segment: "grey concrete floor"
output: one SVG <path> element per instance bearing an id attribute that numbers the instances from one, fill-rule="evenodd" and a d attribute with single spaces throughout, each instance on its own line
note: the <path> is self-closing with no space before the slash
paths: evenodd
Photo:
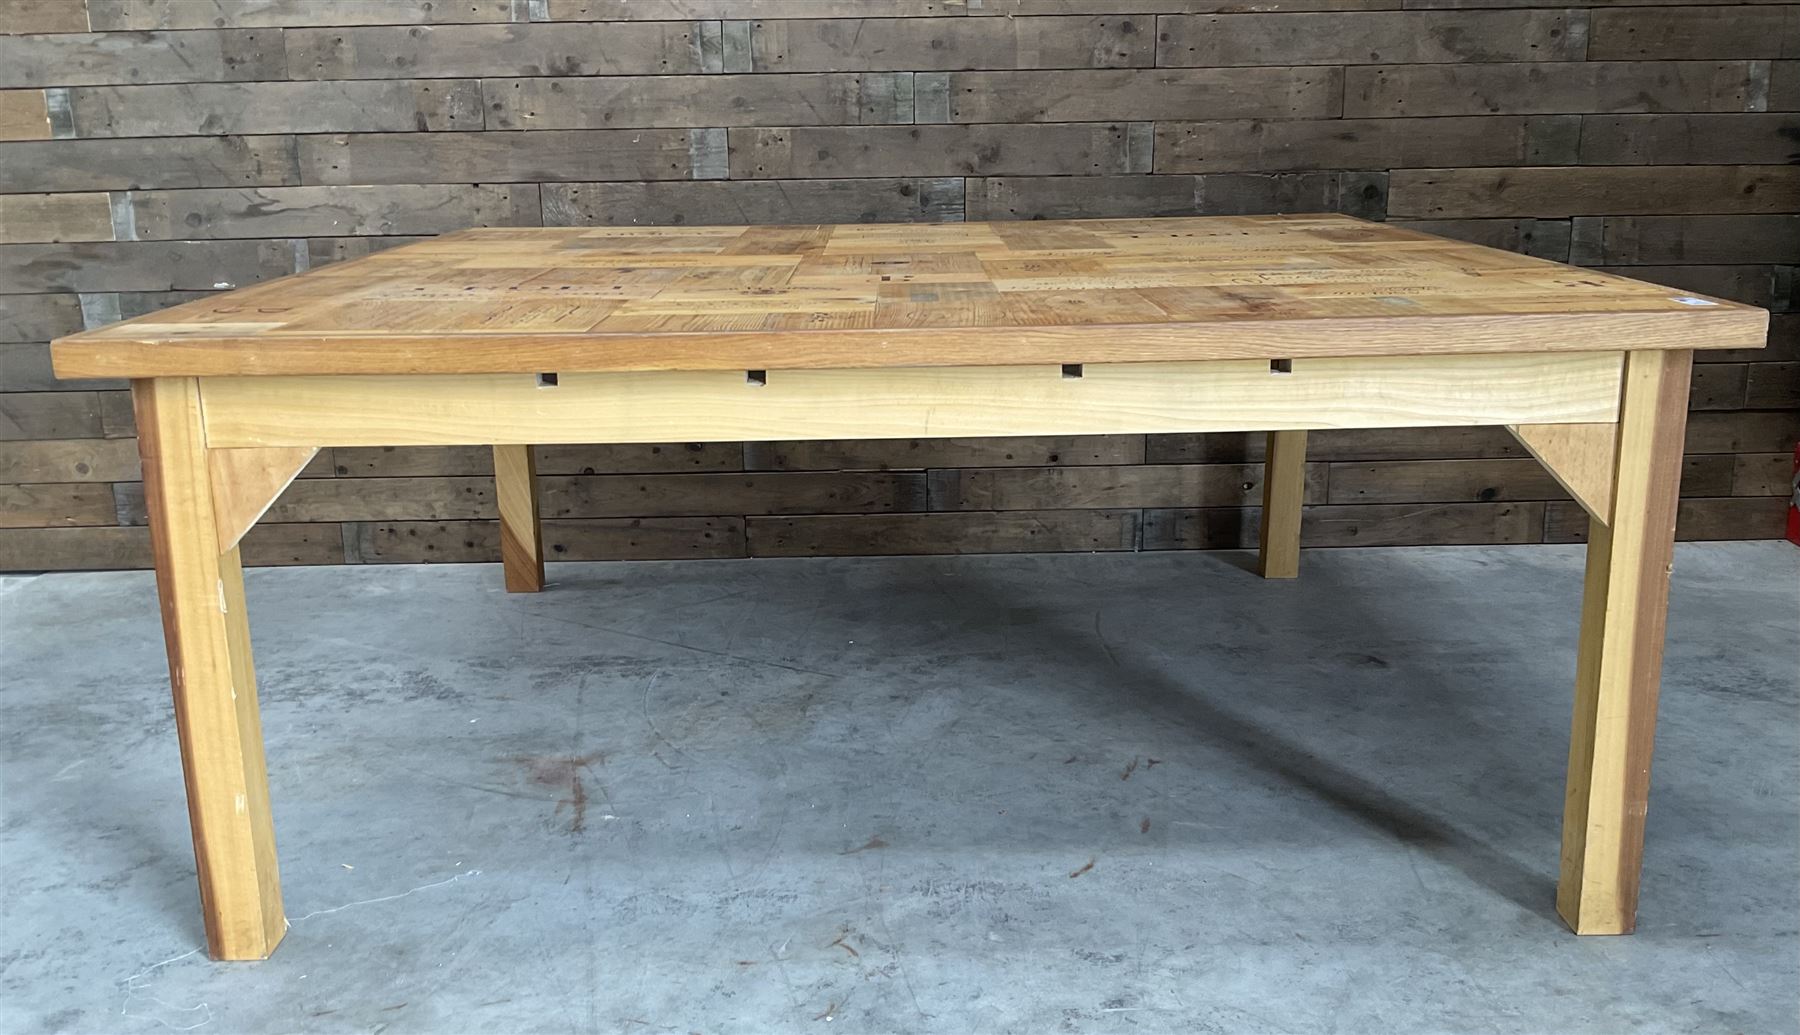
<path id="1" fill-rule="evenodd" d="M 1638 935 L 1578 940 L 1552 913 L 1581 559 L 1577 546 L 1309 551 L 1297 583 L 1260 582 L 1236 555 L 1173 554 L 605 564 L 553 567 L 551 592 L 507 597 L 496 566 L 276 569 L 251 572 L 249 589 L 290 932 L 270 962 L 216 965 L 205 959 L 152 579 L 147 573 L 65 574 L 0 583 L 0 866 L 0 1030 L 100 1032 L 967 1031 L 1502 1032 L 1794 1031 L 1800 1005 L 1800 554 L 1780 542 L 1680 548 Z"/>

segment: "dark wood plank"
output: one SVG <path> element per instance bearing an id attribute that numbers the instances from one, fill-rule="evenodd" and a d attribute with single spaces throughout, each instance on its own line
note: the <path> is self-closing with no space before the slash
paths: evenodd
<path id="1" fill-rule="evenodd" d="M 701 46 L 701 25 L 683 21 L 611 24 L 577 23 L 462 24 L 409 27 L 296 28 L 285 31 L 288 78 L 299 79 L 447 78 L 509 76 L 675 75 L 719 71 L 708 67 Z"/>
<path id="2" fill-rule="evenodd" d="M 85 438 L 70 440 L 40 440 L 8 442 L 0 451 L 0 484 L 88 482 L 109 482 L 131 480 L 142 477 L 136 441 L 121 439 Z"/>
<path id="3" fill-rule="evenodd" d="M 1689 410 L 1740 410 L 1745 408 L 1746 384 L 1746 365 L 1741 363 L 1731 364 L 1696 364 L 1690 380 Z"/>
<path id="4" fill-rule="evenodd" d="M 508 22 L 517 6 L 510 0 L 459 0 L 453 3 L 405 3 L 383 0 L 255 0 L 86 0 L 91 27 L 98 31 L 131 31 L 225 27 L 259 27 L 380 24 L 429 24 L 443 22 Z"/>
<path id="5" fill-rule="evenodd" d="M 1204 506 L 1242 506 L 1261 498 L 1262 470 L 1261 465 L 1219 464 L 1199 465 L 1078 466 L 1035 468 L 986 468 L 935 470 L 930 473 L 930 506 L 933 511 L 998 511 L 1059 509 Z M 1307 465 L 1307 501 L 1325 502 L 1325 464 Z"/>
<path id="6" fill-rule="evenodd" d="M 1401 12 L 1295 13 L 1241 13 L 1159 17 L 1157 66 L 1199 66 L 1538 61 L 1579 61 L 1586 55 L 1582 21 L 1560 11 L 1409 11 Z"/>
<path id="7" fill-rule="evenodd" d="M 1669 286 L 1683 291 L 1720 297 L 1768 308 L 1785 310 L 1791 305 L 1793 290 L 1793 267 L 1764 264 L 1742 264 L 1738 265 L 1662 265 L 1596 266 L 1601 271 Z"/>
<path id="8" fill-rule="evenodd" d="M 1531 543 L 1541 541 L 1546 503 L 1539 502 L 1439 503 L 1427 506 L 1405 505 L 1309 506 L 1304 512 L 1301 530 L 1303 548 L 1412 545 L 1466 545 Z M 1197 549 L 1244 549 L 1256 546 L 1260 511 L 1256 508 L 1175 508 L 1144 511 L 1143 550 Z"/>
<path id="9" fill-rule="evenodd" d="M 1346 74 L 1344 116 L 1356 118 L 1634 112 L 1742 112 L 1755 110 L 1758 94 L 1750 62 L 1612 62 L 1588 61 L 1374 66 L 1349 69 Z"/>
<path id="10" fill-rule="evenodd" d="M 230 242 L 124 242 L 48 245 L 0 245 L 0 294 L 69 291 L 154 291 L 226 289 L 292 273 L 293 253 L 287 242 L 246 240 Z"/>
<path id="11" fill-rule="evenodd" d="M 1199 178 L 1191 175 L 1120 175 L 1112 176 L 974 177 L 967 180 L 967 218 L 972 221 L 1051 218 L 1192 216 L 1200 213 Z"/>
<path id="12" fill-rule="evenodd" d="M 853 17 L 870 13 L 869 0 L 756 0 L 754 7 L 747 7 L 742 0 L 548 0 L 547 13 L 554 22 L 589 20 L 601 21 L 744 18 L 748 15 L 769 19 Z M 964 14 L 967 0 L 882 0 L 878 10 L 885 17 L 931 17 Z"/>
<path id="13" fill-rule="evenodd" d="M 691 225 L 957 221 L 963 217 L 963 181 L 959 178 L 880 178 L 622 183 L 546 183 L 541 187 L 545 225 Z"/>
<path id="14" fill-rule="evenodd" d="M 100 525 L 113 525 L 115 521 L 113 498 L 108 486 L 76 483 L 58 484 L 0 484 L 0 528 L 39 528 Z"/>
<path id="15" fill-rule="evenodd" d="M 751 68 L 756 72 L 902 71 L 1047 68 L 1148 67 L 1154 62 L 1156 19 L 1124 14 L 1104 17 L 1049 16 L 1020 19 L 930 19 L 854 18 L 781 20 L 765 17 L 751 23 Z"/>
<path id="16" fill-rule="evenodd" d="M 1722 9 L 1714 4 L 1679 7 L 1628 7 L 1593 11 L 1587 58 L 1594 60 L 1636 60 L 1659 59 L 1698 60 L 1717 58 L 1800 58 L 1800 6 L 1741 6 Z"/>
<path id="17" fill-rule="evenodd" d="M 1787 506 L 1785 498 L 1748 496 L 1701 499 L 1681 499 L 1677 511 L 1676 538 L 1680 541 L 1709 541 L 1782 538 Z M 1553 502 L 1546 505 L 1545 542 L 1586 543 L 1589 518 L 1585 510 L 1572 502 Z"/>
<path id="18" fill-rule="evenodd" d="M 666 516 L 871 513 L 924 511 L 926 502 L 925 475 L 916 473 L 859 472 L 758 472 L 730 474 L 543 476 L 539 478 L 541 511 L 546 518 L 582 518 Z"/>
<path id="19" fill-rule="evenodd" d="M 340 132 L 395 132 L 480 129 L 483 124 L 480 88 L 474 80 L 214 83 L 111 87 L 77 87 L 67 92 L 74 135 L 84 137 L 128 137 Z"/>
<path id="20" fill-rule="evenodd" d="M 1755 409 L 1800 409 L 1800 362 L 1763 362 L 1746 365 L 1745 406 Z"/>
<path id="21" fill-rule="evenodd" d="M 1765 114 L 1721 114 L 1584 116 L 1579 157 L 1583 165 L 1773 165 L 1792 162 L 1800 148 L 1800 113 L 1778 112 Z"/>
<path id="22" fill-rule="evenodd" d="M 145 569 L 152 566 L 149 530 L 141 526 L 127 527 L 0 529 L 0 571 Z M 336 564 L 345 561 L 341 537 L 336 525 L 258 524 L 252 528 L 241 542 L 243 563 L 252 567 L 297 564 Z"/>
<path id="23" fill-rule="evenodd" d="M 10 295 L 0 305 L 0 342 L 42 342 L 83 329 L 83 322 L 79 298 L 72 294 Z"/>
<path id="24" fill-rule="evenodd" d="M 1368 463 L 1334 463 L 1330 465 L 1328 502 L 1339 505 L 1459 502 L 1506 502 L 1565 499 L 1569 496 L 1535 458 L 1514 459 L 1414 460 Z M 1731 473 L 1729 458 L 1689 456 L 1683 468 L 1682 491 L 1688 495 L 1729 494 Z"/>
<path id="25" fill-rule="evenodd" d="M 1571 221 L 1566 219 L 1504 218 L 1485 219 L 1419 220 L 1392 220 L 1392 224 L 1437 235 L 1517 252 L 1561 262 L 1571 261 Z"/>
<path id="26" fill-rule="evenodd" d="M 32 343 L 0 343 L 0 392 L 88 391 L 99 390 L 120 390 L 129 386 L 126 381 L 114 379 L 85 379 L 63 380 L 54 377 L 48 343 L 36 342 Z"/>
<path id="27" fill-rule="evenodd" d="M 198 82 L 237 82 L 286 78 L 286 63 L 280 31 L 230 29 L 213 31 L 133 33 L 129 35 L 95 32 L 60 33 L 47 35 L 0 35 L 0 87 L 51 87 Z"/>
<path id="28" fill-rule="evenodd" d="M 1556 165 L 1575 161 L 1581 122 L 1574 116 L 1499 117 L 1401 118 L 1257 121 L 1159 122 L 1155 133 L 1155 167 L 1157 172 L 1299 171 L 1401 167 Z"/>
<path id="29" fill-rule="evenodd" d="M 1790 497 L 1793 491 L 1795 459 L 1792 453 L 1766 453 L 1762 454 L 1741 454 L 1733 457 L 1733 475 L 1730 493 L 1735 496 L 1767 496 Z"/>
<path id="30" fill-rule="evenodd" d="M 720 75 L 701 78 L 673 77 L 502 78 L 482 80 L 481 89 L 489 129 L 570 129 L 724 127 L 738 126 L 896 124 L 912 120 L 912 79 L 910 73 L 878 73 L 765 76 Z"/>
<path id="31" fill-rule="evenodd" d="M 727 443 L 690 443 L 686 444 L 575 445 L 538 446 L 533 452 L 539 475 L 580 475 L 633 473 L 670 473 L 743 470 L 742 447 Z M 339 477 L 492 476 L 492 448 L 484 446 L 448 447 L 340 447 L 333 450 L 334 470 Z"/>
<path id="32" fill-rule="evenodd" d="M 1475 427 L 1376 429 L 1327 429 L 1308 432 L 1307 454 L 1309 461 L 1366 461 L 1429 458 L 1472 459 L 1528 457 L 1528 453 L 1504 427 Z M 1259 432 L 1219 434 L 1167 434 L 1147 436 L 1146 463 L 1252 463 L 1262 461 L 1267 434 Z"/>
<path id="33" fill-rule="evenodd" d="M 298 141 L 298 167 L 306 184 L 522 183 L 549 181 L 606 181 L 683 180 L 696 177 L 695 157 L 708 158 L 708 148 L 717 149 L 717 163 L 724 163 L 724 135 L 718 132 L 678 130 L 548 130 L 544 131 L 435 134 L 344 134 L 300 137 Z"/>
<path id="34" fill-rule="evenodd" d="M 1049 122 L 1184 119 L 1203 111 L 1213 119 L 1288 118 L 1328 119 L 1340 113 L 1344 75 L 1338 68 L 1299 66 L 1286 68 L 982 71 L 950 72 L 945 78 L 947 120 L 959 123 Z M 922 91 L 915 79 L 915 96 Z M 918 122 L 934 121 L 921 115 Z"/>
<path id="35" fill-rule="evenodd" d="M 923 470 L 932 468 L 1133 464 L 1144 461 L 1144 436 L 1059 436 L 982 439 L 836 440 L 745 443 L 744 467 L 753 470 Z"/>
<path id="36" fill-rule="evenodd" d="M 98 392 L 32 392 L 0 393 L 0 441 L 82 438 L 100 437 L 103 433 Z"/>
<path id="37" fill-rule="evenodd" d="M 1051 511 L 977 512 L 892 515 L 841 515 L 782 517 L 750 517 L 746 523 L 750 556 L 821 556 L 1103 551 L 1128 551 L 1135 547 L 1138 524 L 1137 510 L 1057 510 Z"/>
<path id="38" fill-rule="evenodd" d="M 1617 216 L 1601 218 L 1598 233 L 1588 235 L 1600 243 L 1597 254 L 1579 256 L 1578 262 L 1596 265 L 1771 264 L 1800 262 L 1800 214 L 1758 214 L 1752 215 L 1660 216 Z"/>
<path id="39" fill-rule="evenodd" d="M 681 518 L 542 521 L 541 530 L 547 560 L 567 560 L 726 558 L 745 556 L 744 524 L 740 518 Z M 348 559 L 351 563 L 499 562 L 499 526 L 497 521 L 414 522 L 353 522 L 343 526 Z"/>
<path id="40" fill-rule="evenodd" d="M 1148 171 L 1130 166 L 1129 127 L 1123 123 L 1075 123 L 1071 124 L 1004 125 L 842 126 L 797 126 L 730 131 L 730 167 L 733 178 L 1003 175 L 1090 175 Z"/>
<path id="41" fill-rule="evenodd" d="M 28 141 L 0 143 L 0 192 L 90 191 L 241 186 L 276 186 L 300 184 L 293 137 L 276 135 L 166 138 L 106 138 L 87 140 Z"/>
<path id="42" fill-rule="evenodd" d="M 541 216 L 536 184 L 496 186 L 476 184 L 397 184 L 374 186 L 319 186 L 217 189 L 134 193 L 128 200 L 134 230 L 139 240 L 301 237 L 320 235 L 431 235 L 479 226 L 538 225 Z"/>
<path id="43" fill-rule="evenodd" d="M 1745 411 L 1730 413 L 1694 413 L 1688 421 L 1685 451 L 1690 455 L 1699 454 L 1777 452 L 1791 450 L 1800 438 L 1800 412 L 1776 411 Z"/>
<path id="44" fill-rule="evenodd" d="M 1788 213 L 1800 208 L 1800 167 L 1768 166 L 1620 166 L 1599 168 L 1434 169 L 1394 170 L 1390 180 L 1389 215 L 1414 218 L 1472 218 L 1476 217 L 1742 213 Z"/>

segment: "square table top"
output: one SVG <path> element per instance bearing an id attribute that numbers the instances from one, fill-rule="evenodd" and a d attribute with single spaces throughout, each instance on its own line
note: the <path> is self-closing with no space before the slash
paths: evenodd
<path id="1" fill-rule="evenodd" d="M 1762 346 L 1768 317 L 1762 309 L 1338 214 L 917 224 L 516 228 L 470 229 L 218 295 L 61 339 L 53 345 L 55 370 L 64 377 L 750 369 L 988 365 Z"/>

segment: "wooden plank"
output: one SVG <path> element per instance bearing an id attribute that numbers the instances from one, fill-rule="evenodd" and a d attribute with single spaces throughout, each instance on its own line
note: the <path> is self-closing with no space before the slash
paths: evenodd
<path id="1" fill-rule="evenodd" d="M 547 557 L 557 560 L 635 560 L 745 557 L 744 522 L 737 518 L 711 517 L 561 521 L 544 521 L 541 528 Z M 430 522 L 353 522 L 343 527 L 351 563 L 451 563 L 501 561 L 500 530 L 498 520 Z"/>
<path id="2" fill-rule="evenodd" d="M 1299 66 L 1285 68 L 1088 70 L 1024 71 L 963 71 L 948 73 L 946 119 L 958 123 L 1058 122 L 1185 119 L 1202 110 L 1213 119 L 1332 118 L 1342 109 L 1343 73 L 1337 68 Z"/>
<path id="3" fill-rule="evenodd" d="M 1540 502 L 1506 503 L 1439 503 L 1427 505 L 1392 505 L 1314 506 L 1307 508 L 1300 541 L 1302 548 L 1414 545 L 1467 545 L 1536 543 L 1541 539 L 1546 504 Z M 1141 549 L 1240 549 L 1256 546 L 1260 514 L 1255 508 L 1185 508 L 1145 510 Z"/>
<path id="4" fill-rule="evenodd" d="M 1158 18 L 1156 66 L 1323 65 L 1528 61 L 1580 61 L 1585 55 L 1585 15 L 1558 11 L 1400 11 L 1380 12 L 1171 15 Z"/>
<path id="5" fill-rule="evenodd" d="M 858 18 L 777 20 L 765 17 L 751 23 L 751 52 L 753 72 L 928 71 L 1047 68 L 1148 67 L 1154 62 L 1156 19 L 1128 15 L 1099 17 L 1048 16 L 1019 19 L 922 19 Z"/>
<path id="6" fill-rule="evenodd" d="M 1396 170 L 1391 174 L 1389 208 L 1391 216 L 1417 218 L 1461 218 L 1517 216 L 1634 215 L 1754 213 L 1788 213 L 1800 207 L 1800 168 L 1779 166 L 1623 166 L 1596 168 L 1447 169 Z"/>
<path id="7" fill-rule="evenodd" d="M 110 482 L 139 479 L 141 475 L 135 441 L 123 439 L 86 438 L 70 440 L 40 440 L 8 441 L 0 447 L 0 484 L 60 483 L 73 482 Z"/>
<path id="8" fill-rule="evenodd" d="M 1273 379 L 1266 361 L 1232 361 L 1193 365 L 1152 363 L 1088 364 L 1082 378 L 1066 378 L 1057 367 L 974 367 L 783 371 L 761 384 L 747 384 L 743 373 L 698 371 L 562 375 L 556 391 L 544 391 L 520 375 L 455 375 L 208 378 L 205 388 L 209 442 L 216 446 L 466 444 L 471 440 L 523 445 L 557 437 L 606 442 L 870 437 L 886 438 L 1123 433 L 1367 426 L 1380 427 L 1510 423 L 1582 423 L 1610 419 L 1616 410 L 1619 361 L 1615 353 L 1528 356 L 1403 357 L 1295 362 L 1291 373 Z"/>
<path id="9" fill-rule="evenodd" d="M 88 31 L 89 26 L 85 4 L 66 0 L 0 0 L 0 34 L 76 33 Z"/>
<path id="10" fill-rule="evenodd" d="M 1718 58 L 1800 58 L 1800 6 L 1745 6 L 1722 9 L 1714 4 L 1677 7 L 1602 9 L 1593 11 L 1588 59 L 1637 61 L 1658 59 L 1699 60 Z"/>
<path id="11" fill-rule="evenodd" d="M 1689 410 L 1740 410 L 1745 408 L 1747 371 L 1745 364 L 1709 364 L 1697 365 L 1690 384 L 1689 399 Z"/>
<path id="12" fill-rule="evenodd" d="M 500 545 L 505 589 L 510 593 L 542 591 L 545 583 L 544 552 L 540 528 L 538 482 L 532 446 L 494 446 L 491 452 L 495 478 L 494 494 L 500 526 Z"/>
<path id="13" fill-rule="evenodd" d="M 1196 465 L 1077 466 L 1034 468 L 1017 467 L 935 470 L 930 473 L 930 509 L 934 511 L 995 511 L 1072 509 L 1247 505 L 1260 499 L 1263 491 L 1263 469 L 1258 465 Z M 1325 468 L 1320 465 L 1303 473 L 1301 488 L 1314 502 L 1324 502 Z"/>
<path id="14" fill-rule="evenodd" d="M 0 441 L 96 437 L 102 436 L 99 396 L 96 392 L 17 392 L 0 394 Z"/>
<path id="15" fill-rule="evenodd" d="M 540 508 L 547 519 L 779 514 L 784 513 L 873 513 L 926 510 L 926 480 L 922 474 L 875 472 L 763 472 L 655 475 L 547 476 L 539 479 Z"/>
<path id="16" fill-rule="evenodd" d="M 280 32 L 253 29 L 182 32 L 158 31 L 126 35 L 83 32 L 17 36 L 0 34 L 0 87 L 54 87 L 198 82 L 234 82 L 287 78 Z"/>
<path id="17" fill-rule="evenodd" d="M 0 306 L 0 342 L 42 342 L 80 330 L 83 325 L 79 298 L 72 293 L 57 294 L 9 295 Z"/>
<path id="18" fill-rule="evenodd" d="M 1145 461 L 1143 436 L 1048 436 L 1035 438 L 838 440 L 754 442 L 745 444 L 744 466 L 751 470 L 922 470 L 931 468 L 1139 464 Z"/>
<path id="19" fill-rule="evenodd" d="M 1746 365 L 1745 407 L 1755 409 L 1800 409 L 1800 362 L 1754 363 Z"/>
<path id="20" fill-rule="evenodd" d="M 1515 439 L 1499 427 L 1472 426 L 1435 428 L 1328 429 L 1309 432 L 1307 454 L 1314 461 L 1364 461 L 1433 458 L 1466 459 L 1520 457 L 1529 455 Z M 1151 435 L 1146 440 L 1146 463 L 1255 463 L 1263 461 L 1267 435 L 1253 432 L 1229 434 L 1181 434 Z"/>
<path id="21" fill-rule="evenodd" d="M 1558 262 L 1570 261 L 1571 225 L 1569 220 L 1522 218 L 1491 218 L 1487 219 L 1424 220 L 1394 220 L 1393 225 L 1490 247 L 1513 251 Z"/>
<path id="22" fill-rule="evenodd" d="M 263 515 L 276 498 L 318 454 L 318 447 L 281 447 L 273 449 L 207 449 L 205 457 L 211 489 L 211 511 L 218 543 L 225 550 L 234 549 L 245 534 Z"/>
<path id="23" fill-rule="evenodd" d="M 1579 158 L 1583 165 L 1777 165 L 1792 161 L 1795 135 L 1800 135 L 1800 114 L 1780 112 L 1765 114 L 1732 114 L 1583 116 Z"/>
<path id="24" fill-rule="evenodd" d="M 1617 424 L 1605 423 L 1580 425 L 1517 425 L 1507 428 L 1542 464 L 1559 485 L 1601 521 L 1605 521 L 1612 511 L 1613 471 L 1617 442 Z"/>
<path id="25" fill-rule="evenodd" d="M 511 183 L 570 180 L 583 181 L 685 180 L 695 176 L 694 156 L 712 144 L 707 134 L 678 130 L 547 130 L 529 133 L 381 134 L 343 134 L 301 137 L 298 143 L 298 161 L 302 177 L 311 184 Z"/>
<path id="26" fill-rule="evenodd" d="M 1123 6 L 1138 15 L 1158 14 L 1235 13 L 1250 9 L 1260 12 L 1306 12 L 1362 10 L 1393 10 L 1408 6 L 1407 0 L 1258 0 L 1251 9 L 1241 0 L 1131 0 L 1123 5 L 1117 0 L 966 0 L 965 14 L 971 16 L 999 16 L 1014 17 L 1061 13 L 1114 14 Z M 1532 0 L 1516 0 L 1503 6 L 1529 6 Z"/>
<path id="27" fill-rule="evenodd" d="M 1662 112 L 1741 112 L 1757 110 L 1758 92 L 1749 62 L 1576 61 L 1373 66 L 1351 68 L 1346 71 L 1344 116 L 1354 118 L 1521 115 L 1567 113 Z"/>
<path id="28" fill-rule="evenodd" d="M 1596 266 L 1596 270 L 1667 286 L 1683 292 L 1721 298 L 1769 309 L 1787 309 L 1793 292 L 1793 267 L 1764 264 L 1743 264 L 1739 265 L 1656 265 Z"/>
<path id="29" fill-rule="evenodd" d="M 672 473 L 744 469 L 740 447 L 736 444 L 656 443 L 627 445 L 563 445 L 535 447 L 534 454 L 538 472 L 547 475 L 642 473 Z M 484 446 L 341 448 L 333 451 L 334 473 L 340 477 L 432 477 L 493 475 L 492 449 Z"/>
<path id="30" fill-rule="evenodd" d="M 209 952 L 216 959 L 266 959 L 287 930 L 282 907 L 239 553 L 216 539 L 197 384 L 189 379 L 140 382 L 135 391 L 154 553 Z"/>
<path id="31" fill-rule="evenodd" d="M 746 524 L 750 556 L 860 556 L 1132 550 L 1136 541 L 1139 513 L 1134 510 L 1058 510 L 1050 511 L 941 513 L 904 515 L 751 517 Z"/>
<path id="32" fill-rule="evenodd" d="M 750 13 L 765 19 L 853 17 L 869 13 L 868 0 L 758 0 L 753 8 L 746 8 L 742 0 L 548 0 L 547 14 L 555 22 L 589 20 L 601 21 L 741 18 Z M 966 0 L 883 0 L 879 12 L 883 18 L 954 16 L 965 12 Z"/>
<path id="33" fill-rule="evenodd" d="M 1124 123 L 1024 125 L 798 126 L 733 130 L 730 135 L 730 168 L 733 179 L 756 179 L 810 176 L 831 177 L 995 175 L 1011 174 L 1078 175 L 1144 171 L 1131 168 L 1127 146 L 1128 128 Z"/>
<path id="34" fill-rule="evenodd" d="M 107 485 L 73 484 L 0 484 L 0 528 L 39 528 L 73 526 L 111 525 L 115 523 L 113 497 Z"/>
<path id="35" fill-rule="evenodd" d="M 1554 165 L 1574 162 L 1579 138 L 1579 116 L 1493 116 L 1462 118 L 1374 118 L 1278 121 L 1159 122 L 1156 132 L 1155 165 L 1157 172 L 1299 171 L 1401 167 Z"/>
<path id="36" fill-rule="evenodd" d="M 108 197 L 105 193 L 0 195 L 0 243 L 60 242 L 65 241 L 110 241 L 115 237 Z"/>
<path id="37" fill-rule="evenodd" d="M 200 187 L 293 185 L 300 183 L 293 138 L 280 135 L 165 138 L 111 138 L 0 143 L 0 191 L 37 192 L 191 188 Z"/>
<path id="38" fill-rule="evenodd" d="M 1137 218 L 1191 216 L 1200 213 L 1198 178 L 1190 175 L 1114 175 L 1108 176 L 972 177 L 967 180 L 967 217 L 970 221 L 1052 219 L 1091 217 Z"/>
<path id="39" fill-rule="evenodd" d="M 796 125 L 896 124 L 912 120 L 912 77 L 906 73 L 767 75 L 717 75 L 698 81 L 682 77 L 582 77 L 492 78 L 480 82 L 488 129 L 587 129 L 717 127 Z"/>
<path id="40" fill-rule="evenodd" d="M 1296 578 L 1299 573 L 1299 555 L 1302 532 L 1302 510 L 1308 491 L 1308 466 L 1306 462 L 1306 431 L 1268 433 L 1258 540 L 1259 550 L 1258 572 L 1263 578 Z M 1323 464 L 1317 468 L 1323 473 Z"/>
<path id="41" fill-rule="evenodd" d="M 457 3 L 396 4 L 390 0 L 332 0 L 326 5 L 313 0 L 207 0 L 201 4 L 188 0 L 86 0 L 92 28 L 97 31 L 140 31 L 162 29 L 197 29 L 219 27 L 266 27 L 323 25 L 396 24 L 426 24 L 444 22 L 510 22 L 516 5 L 509 0 L 461 0 Z"/>
<path id="42" fill-rule="evenodd" d="M 1751 215 L 1663 216 L 1613 216 L 1600 219 L 1600 249 L 1598 255 L 1586 256 L 1580 261 L 1610 265 L 1793 263 L 1800 260 L 1800 214 L 1759 214 Z"/>
<path id="43" fill-rule="evenodd" d="M 1329 476 L 1331 503 L 1349 505 L 1364 503 L 1392 504 L 1409 503 L 1557 500 L 1568 498 L 1568 492 L 1535 458 L 1519 459 L 1455 460 L 1420 459 L 1369 463 L 1333 463 Z M 1684 492 L 1692 496 L 1729 493 L 1730 465 L 1717 457 L 1690 457 L 1682 469 Z"/>
<path id="44" fill-rule="evenodd" d="M 292 273 L 292 251 L 287 242 L 246 240 L 198 244 L 178 241 L 0 245 L 0 293 L 203 290 L 231 288 Z"/>
<path id="45" fill-rule="evenodd" d="M 1789 453 L 1768 453 L 1764 454 L 1744 454 L 1733 457 L 1732 496 L 1765 496 L 1789 498 L 1793 491 L 1793 456 Z"/>
<path id="46" fill-rule="evenodd" d="M 0 529 L 0 571 L 39 571 L 141 569 L 152 567 L 150 533 L 146 527 L 91 527 Z M 298 564 L 342 564 L 344 559 L 340 533 L 336 525 L 260 525 L 247 536 L 240 549 L 244 562 L 254 566 Z"/>
<path id="47" fill-rule="evenodd" d="M 1690 353 L 1664 352 L 1629 355 L 1619 422 L 1614 501 L 1610 522 L 1590 525 L 1564 819 L 1557 911 L 1580 934 L 1624 934 L 1634 929 L 1673 544 Z"/>
<path id="48" fill-rule="evenodd" d="M 699 22 L 674 21 L 605 24 L 573 23 L 455 24 L 410 27 L 384 26 L 287 29 L 285 33 L 288 77 L 295 79 L 401 79 L 523 76 L 672 75 L 708 72 L 701 50 Z"/>
<path id="49" fill-rule="evenodd" d="M 483 122 L 480 89 L 475 80 L 461 80 L 215 83 L 108 87 L 75 87 L 67 92 L 76 137 L 129 137 L 344 132 L 401 132 L 481 129 Z"/>
<path id="50" fill-rule="evenodd" d="M 1689 453 L 1711 454 L 1791 451 L 1796 441 L 1800 439 L 1800 412 L 1770 412 L 1746 411 L 1719 413 L 1697 413 L 1690 416 L 1685 450 Z"/>
<path id="51" fill-rule="evenodd" d="M 961 221 L 964 212 L 962 179 L 958 178 L 880 178 L 640 183 L 547 183 L 542 186 L 545 225 L 655 226 L 745 224 L 932 222 Z"/>
<path id="52" fill-rule="evenodd" d="M 1770 111 L 1791 112 L 1800 110 L 1800 60 L 1770 62 L 1769 107 Z"/>
<path id="53" fill-rule="evenodd" d="M 0 90 L 0 141 L 49 139 L 51 135 L 45 95 L 42 90 L 21 89 L 17 90 Z"/>
<path id="54" fill-rule="evenodd" d="M 125 198 L 138 240 L 256 238 L 347 235 L 430 235 L 479 226 L 536 225 L 539 221 L 539 200 L 536 184 L 493 185 L 465 184 L 403 184 L 372 186 L 316 186 L 212 189 L 171 192 L 133 192 Z"/>

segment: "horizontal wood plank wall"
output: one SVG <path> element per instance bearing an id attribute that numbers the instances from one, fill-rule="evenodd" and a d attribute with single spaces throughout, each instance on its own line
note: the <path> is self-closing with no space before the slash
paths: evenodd
<path id="1" fill-rule="evenodd" d="M 1800 417 L 1800 316 L 1793 304 L 1800 222 L 1800 3 L 1483 0 L 518 0 L 0 0 L 0 571 L 135 567 L 150 563 L 131 411 L 123 383 L 54 381 L 45 344 L 51 337 L 463 226 L 1009 219 L 1336 210 L 1755 303 L 1778 311 L 1768 351 L 1703 354 L 1696 368 L 1679 532 L 1687 540 L 1779 535 Z M 538 450 L 546 544 L 551 559 L 1245 547 L 1255 539 L 1263 435 L 1158 435 L 1011 440 L 548 446 Z M 1575 541 L 1586 517 L 1506 432 L 1498 429 L 1320 432 L 1310 436 L 1305 541 L 1312 546 Z M 335 449 L 321 452 L 242 544 L 250 564 L 497 560 L 499 547 L 488 449 Z"/>

